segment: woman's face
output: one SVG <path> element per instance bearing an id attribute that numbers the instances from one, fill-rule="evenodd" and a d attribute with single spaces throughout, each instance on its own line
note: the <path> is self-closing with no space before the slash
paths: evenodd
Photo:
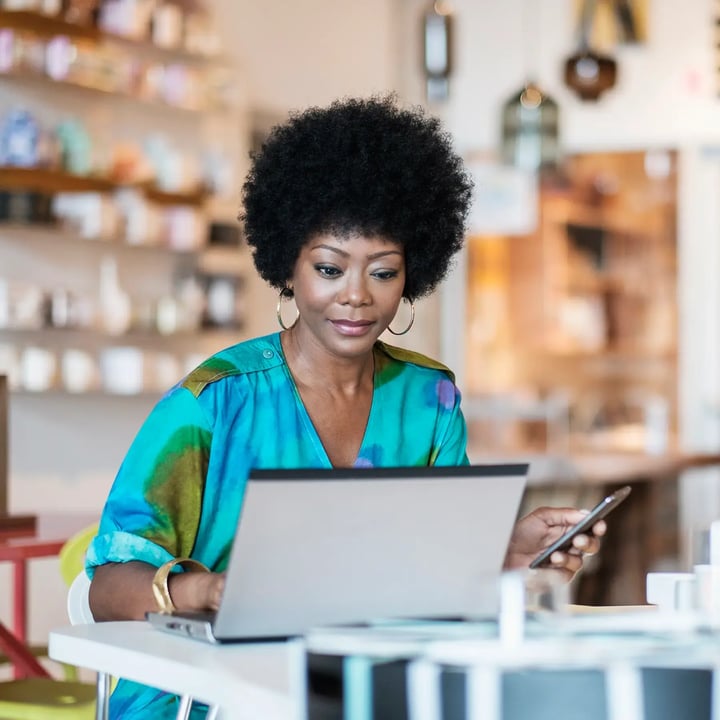
<path id="1" fill-rule="evenodd" d="M 402 297 L 405 283 L 405 264 L 403 246 L 382 237 L 357 235 L 339 236 L 332 234 L 321 234 L 311 238 L 302 249 L 296 262 L 290 284 L 293 289 L 299 316 L 294 332 L 303 333 L 309 332 L 327 350 L 341 356 L 357 356 L 370 351 L 374 343 L 393 319 Z"/>

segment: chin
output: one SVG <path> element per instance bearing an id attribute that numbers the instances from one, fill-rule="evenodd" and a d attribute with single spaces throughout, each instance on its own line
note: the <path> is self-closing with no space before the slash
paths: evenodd
<path id="1" fill-rule="evenodd" d="M 327 349 L 338 356 L 351 358 L 358 357 L 371 353 L 377 338 L 377 334 L 373 333 L 368 335 L 360 337 L 356 337 L 336 336 L 327 340 L 329 341 L 323 343 Z"/>

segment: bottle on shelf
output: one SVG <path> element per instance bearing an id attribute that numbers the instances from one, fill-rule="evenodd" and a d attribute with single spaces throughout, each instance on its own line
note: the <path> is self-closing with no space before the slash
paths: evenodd
<path id="1" fill-rule="evenodd" d="M 131 320 L 131 304 L 129 295 L 123 290 L 119 283 L 117 262 L 114 256 L 107 256 L 101 262 L 100 271 L 99 304 L 100 325 L 102 330 L 112 335 L 121 335 L 129 329 Z"/>

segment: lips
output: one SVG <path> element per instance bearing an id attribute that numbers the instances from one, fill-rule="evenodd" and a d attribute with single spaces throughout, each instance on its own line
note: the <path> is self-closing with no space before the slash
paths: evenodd
<path id="1" fill-rule="evenodd" d="M 372 324 L 372 321 L 368 320 L 356 320 L 342 319 L 340 320 L 336 320 L 330 321 L 336 324 L 355 327 L 356 326 L 363 326 Z"/>
<path id="2" fill-rule="evenodd" d="M 373 326 L 373 322 L 369 320 L 356 320 L 343 319 L 339 320 L 331 320 L 331 323 L 341 334 L 355 336 L 364 334 Z"/>

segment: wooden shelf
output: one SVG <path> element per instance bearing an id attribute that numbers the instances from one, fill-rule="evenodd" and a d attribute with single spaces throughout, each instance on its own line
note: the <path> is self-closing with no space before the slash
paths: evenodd
<path id="1" fill-rule="evenodd" d="M 194 332 L 184 331 L 168 334 L 164 334 L 151 330 L 131 330 L 121 335 L 113 335 L 91 328 L 57 328 L 53 327 L 33 328 L 0 328 L 0 338 L 10 338 L 21 341 L 29 340 L 35 343 L 55 343 L 59 341 L 75 344 L 96 344 L 104 346 L 127 345 L 135 345 L 148 348 L 156 346 L 166 350 L 186 345 L 193 347 L 200 341 L 209 341 L 228 346 L 242 341 L 245 337 L 241 328 L 213 328 L 201 329 Z"/>
<path id="2" fill-rule="evenodd" d="M 119 100 L 135 102 L 148 107 L 156 108 L 167 111 L 171 110 L 191 114 L 205 113 L 210 114 L 220 114 L 228 112 L 229 108 L 223 107 L 192 107 L 175 103 L 169 103 L 159 99 L 145 98 L 130 93 L 67 80 L 56 80 L 43 74 L 26 70 L 12 70 L 5 72 L 0 72 L 0 79 L 19 82 L 25 87 L 30 83 L 41 86 L 62 88 L 83 93 L 89 93 L 95 95 L 101 95 L 106 98 L 115 98 Z"/>
<path id="3" fill-rule="evenodd" d="M 75 39 L 98 41 L 101 36 L 100 31 L 96 28 L 67 22 L 59 18 L 31 11 L 0 10 L 0 27 L 32 32 L 45 37 L 50 37 L 62 35 Z"/>
<path id="4" fill-rule="evenodd" d="M 245 246 L 237 247 L 207 245 L 198 257 L 197 269 L 201 273 L 207 275 L 233 276 L 239 278 L 246 277 L 254 272 L 252 256 Z"/>
<path id="5" fill-rule="evenodd" d="M 61 193 L 89 192 L 106 193 L 125 187 L 136 187 L 152 202 L 165 205 L 183 205 L 200 206 L 208 199 L 208 194 L 201 190 L 185 193 L 162 191 L 151 185 L 130 185 L 119 183 L 107 178 L 92 176 L 80 176 L 53 169 L 16 167 L 0 166 L 0 189 L 9 190 L 25 190 L 50 194 Z"/>
<path id="6" fill-rule="evenodd" d="M 603 294 L 615 292 L 627 297 L 652 298 L 652 293 L 647 286 L 642 286 L 625 277 L 608 272 L 603 273 L 599 272 L 593 275 L 585 274 L 574 274 L 556 286 L 562 292 L 570 294 Z"/>
<path id="7" fill-rule="evenodd" d="M 145 196 L 148 200 L 157 204 L 166 205 L 184 205 L 201 206 L 209 199 L 209 194 L 204 190 L 200 189 L 190 192 L 173 192 L 163 191 L 151 186 L 147 186 L 142 188 Z"/>
<path id="8" fill-rule="evenodd" d="M 195 258 L 204 250 L 181 250 L 161 245 L 139 244 L 130 244 L 118 238 L 83 238 L 71 229 L 58 224 L 32 224 L 4 223 L 0 222 L 0 239 L 11 239 L 23 243 L 44 243 L 76 245 L 80 245 L 85 248 L 95 248 L 104 253 L 109 250 L 114 251 L 142 252 L 164 254 L 182 257 Z"/>
<path id="9" fill-rule="evenodd" d="M 79 40 L 114 43 L 127 47 L 129 51 L 151 53 L 166 60 L 197 64 L 223 64 L 224 58 L 190 52 L 181 48 L 170 48 L 157 45 L 148 40 L 140 40 L 106 32 L 97 28 L 68 22 L 60 18 L 32 11 L 0 10 L 0 27 L 30 32 L 49 38 L 60 35 Z"/>
<path id="10" fill-rule="evenodd" d="M 539 355 L 558 359 L 563 358 L 577 360 L 607 360 L 627 362 L 631 361 L 662 362 L 670 362 L 675 360 L 677 353 L 669 350 L 661 351 L 654 349 L 650 349 L 623 347 L 594 350 L 550 348 L 532 349 L 526 352 L 530 355 Z"/>
<path id="11" fill-rule="evenodd" d="M 174 48 L 161 46 L 146 40 L 141 40 L 112 33 L 100 32 L 100 38 L 104 41 L 123 46 L 133 52 L 145 52 L 165 61 L 199 65 L 211 65 L 220 67 L 228 64 L 228 59 L 218 55 L 205 55 L 191 52 L 179 47 Z"/>
<path id="12" fill-rule="evenodd" d="M 52 194 L 62 192 L 112 192 L 118 187 L 116 183 L 105 178 L 89 176 L 79 176 L 57 170 L 48 169 L 0 166 L 0 188 L 7 190 L 25 190 Z"/>

